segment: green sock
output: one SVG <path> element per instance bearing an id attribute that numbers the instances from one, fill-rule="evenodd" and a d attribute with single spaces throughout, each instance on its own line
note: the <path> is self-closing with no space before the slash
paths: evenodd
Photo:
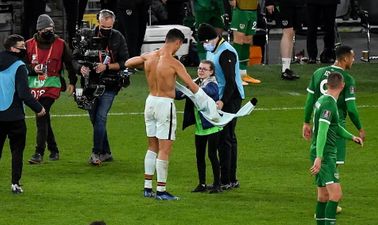
<path id="1" fill-rule="evenodd" d="M 233 46 L 237 52 L 238 54 L 239 60 L 239 64 L 240 70 L 246 70 L 246 65 L 245 67 L 241 60 L 243 56 L 244 52 L 243 54 L 244 48 L 243 49 L 244 45 L 245 44 L 239 44 L 234 42 L 233 45 Z"/>
<path id="2" fill-rule="evenodd" d="M 316 219 L 315 217 L 317 225 L 325 225 L 325 213 L 327 202 L 319 202 L 318 200 L 316 207 Z"/>
<path id="3" fill-rule="evenodd" d="M 336 223 L 336 211 L 338 203 L 339 202 L 332 201 L 328 201 L 326 206 L 325 213 L 325 219 L 326 217 L 325 225 L 335 225 Z"/>
<path id="4" fill-rule="evenodd" d="M 241 54 L 239 56 L 239 62 L 240 60 L 239 66 L 240 64 L 240 70 L 247 70 L 247 66 L 249 61 L 249 55 L 250 45 L 248 44 L 244 44 L 242 45 Z"/>

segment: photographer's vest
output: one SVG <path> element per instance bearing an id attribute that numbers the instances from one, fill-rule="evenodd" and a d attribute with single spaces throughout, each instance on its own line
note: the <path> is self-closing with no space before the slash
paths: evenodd
<path id="1" fill-rule="evenodd" d="M 21 65 L 26 65 L 20 60 L 16 60 L 11 66 L 6 69 L 2 71 L 0 71 L 0 111 L 4 111 L 8 109 L 11 105 L 13 101 L 15 92 L 16 92 L 15 85 L 15 80 L 16 72 Z"/>
<path id="2" fill-rule="evenodd" d="M 47 77 L 43 76 L 29 76 L 28 79 L 29 86 L 34 97 L 38 99 L 41 97 L 49 97 L 55 99 L 59 98 L 61 89 L 60 73 L 62 69 L 62 57 L 64 49 L 64 40 L 57 38 L 55 40 L 51 45 L 49 49 L 41 49 L 37 47 L 37 42 L 34 38 L 26 41 L 27 51 L 27 56 L 28 60 L 31 64 L 32 70 L 36 65 L 41 64 L 47 66 Z"/>
<path id="3" fill-rule="evenodd" d="M 242 10 L 256 10 L 258 5 L 258 0 L 237 0 L 237 7 Z"/>

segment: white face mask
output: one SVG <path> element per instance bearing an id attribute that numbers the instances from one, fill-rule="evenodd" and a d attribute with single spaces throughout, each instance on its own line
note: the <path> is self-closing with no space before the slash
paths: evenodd
<path id="1" fill-rule="evenodd" d="M 211 52 L 215 49 L 215 45 L 211 44 L 213 43 L 208 42 L 207 43 L 203 43 L 203 46 L 206 51 L 210 51 Z"/>

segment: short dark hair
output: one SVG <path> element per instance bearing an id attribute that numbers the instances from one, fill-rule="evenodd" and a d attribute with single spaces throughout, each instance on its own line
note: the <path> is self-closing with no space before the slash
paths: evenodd
<path id="1" fill-rule="evenodd" d="M 181 30 L 174 28 L 170 30 L 169 30 L 166 36 L 165 42 L 173 42 L 177 40 L 179 40 L 183 42 L 185 39 L 185 37 Z"/>
<path id="2" fill-rule="evenodd" d="M 338 88 L 344 80 L 342 75 L 340 73 L 336 72 L 331 72 L 328 76 L 327 80 L 327 84 L 329 88 L 334 89 Z"/>
<path id="3" fill-rule="evenodd" d="M 345 46 L 340 46 L 336 48 L 335 53 L 336 53 L 336 57 L 337 59 L 341 59 L 345 57 L 349 54 L 350 54 L 353 49 L 351 47 L 347 46 L 343 45 Z"/>
<path id="4" fill-rule="evenodd" d="M 24 39 L 21 35 L 15 34 L 11 34 L 13 35 L 9 35 L 4 41 L 3 45 L 6 50 L 10 50 L 10 48 L 15 46 L 19 41 L 24 41 Z"/>

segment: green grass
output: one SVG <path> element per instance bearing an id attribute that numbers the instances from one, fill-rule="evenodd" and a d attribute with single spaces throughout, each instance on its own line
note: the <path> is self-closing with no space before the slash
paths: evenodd
<path id="1" fill-rule="evenodd" d="M 29 165 L 26 161 L 33 154 L 35 142 L 35 123 L 34 118 L 27 119 L 28 130 L 24 169 L 22 180 L 24 191 L 23 195 L 13 195 L 10 191 L 10 154 L 8 144 L 4 148 L 0 166 L 0 225 L 88 225 L 92 220 L 104 219 L 108 225 L 155 224 L 167 225 L 228 224 L 278 225 L 315 224 L 313 217 L 315 202 L 315 185 L 309 173 L 309 143 L 303 140 L 301 133 L 303 118 L 303 107 L 306 94 L 305 89 L 312 73 L 320 65 L 293 65 L 294 70 L 301 75 L 301 79 L 294 81 L 284 81 L 279 79 L 280 65 L 271 66 L 254 66 L 248 70 L 262 80 L 263 84 L 245 87 L 247 98 L 255 97 L 259 99 L 258 107 L 251 116 L 239 119 L 237 129 L 239 152 L 238 177 L 241 183 L 241 188 L 216 195 L 204 194 L 195 194 L 190 192 L 197 184 L 193 128 L 181 131 L 182 113 L 178 114 L 177 140 L 174 145 L 169 167 L 168 190 L 182 198 L 178 202 L 164 202 L 142 198 L 143 178 L 143 162 L 146 146 L 143 115 L 144 102 L 148 92 L 143 74 L 138 74 L 132 77 L 132 83 L 130 87 L 120 92 L 113 105 L 111 113 L 128 113 L 124 115 L 113 115 L 108 117 L 108 132 L 115 161 L 105 164 L 101 167 L 91 167 L 87 162 L 91 149 L 91 126 L 88 117 L 53 117 L 52 121 L 59 148 L 61 152 L 61 160 L 54 162 L 45 161 L 42 165 Z M 377 102 L 378 98 L 378 64 L 355 64 L 351 71 L 357 82 L 357 100 L 361 119 L 367 132 L 367 140 L 363 149 L 356 145 L 348 143 L 347 164 L 341 168 L 341 173 L 344 196 L 342 203 L 344 210 L 338 218 L 338 224 L 349 225 L 376 225 L 378 220 L 377 210 L 378 206 L 377 182 L 378 178 L 376 149 L 378 142 Z M 62 96 L 54 105 L 51 112 L 55 115 L 86 114 L 81 110 L 76 108 L 76 104 L 64 92 Z M 183 102 L 177 102 L 177 111 L 183 111 Z M 210 164 L 208 161 L 208 183 L 212 182 L 210 172 Z M 348 120 L 348 130 L 356 132 Z M 32 115 L 28 108 L 27 115 Z"/>

